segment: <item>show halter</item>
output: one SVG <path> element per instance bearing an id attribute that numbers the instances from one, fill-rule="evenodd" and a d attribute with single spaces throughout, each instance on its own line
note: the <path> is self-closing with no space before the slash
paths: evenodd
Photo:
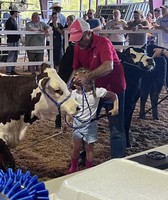
<path id="1" fill-rule="evenodd" d="M 64 103 L 71 97 L 71 93 L 64 99 L 60 102 L 58 102 L 49 95 L 45 90 L 40 87 L 38 83 L 37 76 L 35 77 L 36 83 L 38 87 L 41 91 L 41 92 L 47 96 L 57 107 L 59 107 Z"/>
<path id="2" fill-rule="evenodd" d="M 70 124 L 67 120 L 66 115 L 65 117 L 65 121 L 68 126 L 73 129 L 79 129 L 84 127 L 88 124 L 92 122 L 102 118 L 104 117 L 108 117 L 112 114 L 110 113 L 102 114 L 102 115 L 94 117 L 95 118 L 90 117 L 92 116 L 92 112 L 87 99 L 86 93 L 83 86 L 81 86 L 82 96 L 82 110 L 80 115 L 79 116 L 75 116 L 71 117 L 74 119 L 78 119 L 77 120 L 83 124 L 79 126 L 74 126 Z M 79 119 L 82 115 L 84 111 L 84 101 L 86 101 L 86 103 L 89 109 L 89 115 L 90 115 L 88 120 L 81 120 Z M 67 85 L 69 85 L 68 89 L 70 88 L 72 84 L 73 78 L 70 80 L 70 84 Z"/>
<path id="3" fill-rule="evenodd" d="M 65 121 L 67 125 L 71 128 L 76 129 L 82 128 L 84 127 L 92 121 L 91 116 L 92 112 L 90 106 L 89 107 L 89 102 L 88 102 L 86 94 L 83 86 L 81 86 L 82 94 L 82 111 L 80 115 L 78 116 L 73 116 L 72 118 L 77 120 L 83 124 L 79 126 L 74 126 L 69 123 L 66 118 L 66 115 L 65 117 Z M 90 115 L 88 120 L 80 120 L 80 118 L 83 114 L 84 110 L 84 101 L 86 101 L 86 103 L 89 109 L 89 115 Z M 93 120 L 94 121 L 97 119 Z"/>
<path id="4" fill-rule="evenodd" d="M 143 54 L 138 62 L 134 64 L 130 63 L 126 61 L 122 61 L 122 62 L 127 64 L 131 66 L 134 66 L 140 69 L 141 70 L 142 70 L 140 66 L 140 64 L 143 58 L 146 54 Z"/>

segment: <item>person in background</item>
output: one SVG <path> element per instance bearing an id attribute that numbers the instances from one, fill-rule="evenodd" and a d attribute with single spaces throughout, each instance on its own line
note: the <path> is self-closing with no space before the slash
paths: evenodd
<path id="1" fill-rule="evenodd" d="M 88 20 L 88 15 L 87 14 L 83 14 L 83 15 L 82 19 L 86 21 Z"/>
<path id="2" fill-rule="evenodd" d="M 162 47 L 165 47 L 163 48 L 168 49 L 168 5 L 163 5 L 160 7 L 162 12 L 162 17 L 157 22 L 154 26 L 157 30 L 158 29 L 162 30 Z M 168 79 L 166 78 L 166 84 L 168 87 Z M 168 68 L 168 59 L 166 56 L 167 66 Z M 167 73 L 166 77 L 167 77 L 168 77 L 168 71 L 167 69 Z M 166 51 L 164 53 L 163 51 L 163 55 L 165 53 L 166 55 Z"/>
<path id="3" fill-rule="evenodd" d="M 123 30 L 126 25 L 126 21 L 122 19 L 121 18 L 121 12 L 118 10 L 114 10 L 113 15 L 113 19 L 111 19 L 111 20 L 107 22 L 106 27 L 107 30 Z M 111 41 L 113 44 L 114 45 L 124 45 L 125 39 L 125 35 L 122 33 L 118 33 L 114 34 L 108 34 L 107 36 Z M 122 51 L 122 49 L 117 49 L 117 51 Z"/>
<path id="4" fill-rule="evenodd" d="M 154 22 L 152 13 L 149 12 L 146 16 L 146 19 L 149 23 L 149 27 L 150 29 L 154 26 L 153 25 Z"/>
<path id="5" fill-rule="evenodd" d="M 168 68 L 168 49 L 167 49 L 163 47 L 161 48 L 155 48 L 154 51 L 153 58 L 163 56 L 166 58 L 167 66 Z M 168 70 L 166 70 L 167 74 L 166 72 L 166 80 L 165 78 L 166 82 L 166 87 L 168 87 L 168 77 L 167 79 L 168 75 Z"/>
<path id="6" fill-rule="evenodd" d="M 147 44 L 156 44 L 157 40 L 156 35 L 152 33 L 148 33 L 147 36 Z M 149 12 L 146 16 L 146 20 L 147 20 L 149 24 L 149 28 L 152 29 L 154 24 L 154 21 L 152 13 Z"/>
<path id="7" fill-rule="evenodd" d="M 156 27 L 154 26 L 156 25 L 157 27 L 157 25 L 162 17 L 161 10 L 160 8 L 155 8 L 153 11 L 153 27 L 152 28 Z M 154 38 L 155 36 L 154 40 L 155 38 L 155 44 L 158 44 L 158 33 L 154 33 Z"/>
<path id="8" fill-rule="evenodd" d="M 78 114 L 74 117 L 73 121 L 74 127 L 79 127 L 73 130 L 73 148 L 71 156 L 71 165 L 68 171 L 68 174 L 78 171 L 78 163 L 80 155 L 80 151 L 82 146 L 84 144 L 86 152 L 86 156 L 85 167 L 89 168 L 93 166 L 94 156 L 94 143 L 97 141 L 98 137 L 98 133 L 97 120 L 91 121 L 92 120 L 96 117 L 96 113 L 100 99 L 100 98 L 109 99 L 113 102 L 114 105 L 112 110 L 108 112 L 113 116 L 117 115 L 118 113 L 118 99 L 116 94 L 112 92 L 108 91 L 104 88 L 100 87 L 100 88 L 96 87 L 95 89 L 94 81 L 85 82 L 82 89 L 80 85 L 73 84 L 76 89 L 72 91 L 71 95 L 78 101 L 81 107 L 81 109 Z M 86 69 L 82 68 L 82 69 L 77 70 L 74 75 L 79 74 L 86 74 L 88 73 L 88 69 Z M 85 92 L 87 100 L 85 98 L 83 103 L 83 90 L 86 91 Z"/>
<path id="9" fill-rule="evenodd" d="M 12 6 L 14 7 L 11 7 L 10 14 L 11 15 L 8 19 L 5 24 L 5 30 L 9 30 L 16 31 L 18 30 L 18 28 L 16 20 L 18 16 L 18 14 L 19 12 L 17 7 L 16 6 Z M 7 46 L 12 47 L 18 47 L 19 45 L 19 43 L 20 35 L 13 35 L 9 34 L 11 35 L 7 35 Z M 14 50 L 12 51 L 8 51 L 7 62 L 17 62 L 18 55 L 18 51 Z M 6 74 L 9 75 L 18 75 L 15 71 L 15 66 L 7 66 L 6 69 Z"/>
<path id="10" fill-rule="evenodd" d="M 102 28 L 100 29 L 106 29 L 106 21 L 104 17 L 100 16 L 99 18 L 101 23 Z"/>
<path id="11" fill-rule="evenodd" d="M 71 15 L 67 16 L 67 27 L 68 27 L 74 22 L 75 18 L 75 16 L 74 15 Z"/>
<path id="12" fill-rule="evenodd" d="M 158 22 L 161 18 L 162 17 L 161 10 L 160 8 L 155 8 L 153 11 L 153 16 L 154 24 L 156 22 L 157 24 Z"/>
<path id="13" fill-rule="evenodd" d="M 58 13 L 52 13 L 52 22 L 48 25 L 52 28 L 53 32 L 53 55 L 54 67 L 57 71 L 58 73 L 59 69 L 59 66 L 61 59 L 63 55 L 63 38 L 64 32 L 63 30 L 64 28 L 61 23 L 58 22 Z"/>
<path id="14" fill-rule="evenodd" d="M 6 22 L 10 16 L 11 16 L 9 12 L 4 12 L 3 15 L 3 20 L 2 21 L 4 24 L 4 26 Z M 12 6 L 9 6 L 9 10 L 13 9 L 12 8 Z"/>
<path id="15" fill-rule="evenodd" d="M 142 29 L 146 30 L 149 29 L 149 22 L 147 20 L 143 19 L 143 15 L 141 11 L 137 10 L 136 10 L 132 13 L 134 13 L 134 19 L 127 22 L 126 27 L 125 25 L 124 29 L 129 30 L 138 31 L 136 30 Z M 143 45 L 147 43 L 147 34 L 145 33 L 139 33 L 133 34 L 135 33 L 131 33 L 127 34 L 129 35 L 129 45 Z"/>
<path id="16" fill-rule="evenodd" d="M 116 93 L 118 97 L 119 101 L 119 110 L 118 115 L 114 116 L 109 116 L 110 138 L 111 154 L 111 158 L 119 158 L 125 156 L 126 146 L 126 137 L 124 127 L 124 105 L 126 84 L 125 79 L 124 70 L 112 43 L 108 38 L 95 34 L 90 28 L 89 24 L 81 18 L 75 20 L 69 28 L 70 36 L 70 41 L 75 42 L 74 52 L 73 65 L 74 72 L 83 66 L 91 71 L 87 74 L 79 75 L 75 76 L 74 83 L 78 85 L 80 84 L 82 85 L 94 79 L 96 87 L 102 87 L 109 91 Z M 99 103 L 98 113 L 100 112 L 102 107 L 105 107 L 108 111 L 112 109 L 113 105 L 112 101 L 102 99 Z"/>
<path id="17" fill-rule="evenodd" d="M 32 19 L 31 21 L 26 23 L 26 30 L 33 31 L 39 31 L 45 33 L 43 34 L 30 34 L 26 35 L 25 40 L 25 46 L 45 46 L 45 36 L 48 36 L 51 29 L 49 25 L 45 24 L 45 23 L 40 21 L 39 13 L 35 12 L 32 15 Z M 44 53 L 44 49 L 39 49 L 41 50 L 27 50 L 27 54 L 28 56 L 29 62 L 34 61 L 43 61 Z M 37 66 L 30 66 L 30 70 L 32 74 L 35 74 L 35 67 Z"/>
<path id="18" fill-rule="evenodd" d="M 67 19 L 66 18 L 61 12 L 62 7 L 61 6 L 58 2 L 54 2 L 56 3 L 53 3 L 51 7 L 48 9 L 52 9 L 52 12 L 57 13 L 58 13 L 58 22 L 62 24 L 63 27 L 65 27 L 67 23 Z M 50 18 L 50 21 L 46 24 L 49 24 L 51 20 Z"/>
<path id="19" fill-rule="evenodd" d="M 162 15 L 163 15 L 161 19 L 160 17 L 159 21 L 158 19 L 155 25 L 154 23 L 154 28 L 162 30 L 162 46 L 166 48 L 168 48 L 168 5 L 163 5 L 162 7 L 161 5 Z"/>
<path id="20" fill-rule="evenodd" d="M 101 23 L 99 19 L 94 17 L 95 13 L 96 12 L 92 9 L 89 9 L 87 13 L 88 19 L 87 18 L 86 22 L 89 23 L 90 27 L 93 31 L 94 32 L 98 31 L 102 29 L 102 27 Z"/>
<path id="21" fill-rule="evenodd" d="M 69 43 L 69 44 L 61 60 L 60 61 L 59 65 L 59 69 L 58 73 L 61 78 L 67 83 L 72 72 L 72 68 L 73 56 L 74 43 L 70 42 Z M 61 111 L 59 108 L 59 114 L 56 115 L 55 123 L 55 127 L 58 129 L 61 129 L 62 125 L 61 116 Z M 64 28 L 64 31 L 68 29 L 71 24 L 72 24 L 75 19 L 75 17 L 74 15 L 70 15 L 68 16 L 67 17 L 67 24 Z"/>

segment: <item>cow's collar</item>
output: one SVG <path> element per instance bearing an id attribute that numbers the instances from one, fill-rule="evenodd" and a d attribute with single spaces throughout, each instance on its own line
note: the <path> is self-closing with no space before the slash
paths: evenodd
<path id="1" fill-rule="evenodd" d="M 145 55 L 146 54 L 143 54 L 138 62 L 134 64 L 132 63 L 126 62 L 128 61 L 124 61 L 122 62 L 132 66 L 136 66 L 138 68 L 142 70 L 140 66 L 140 64 L 142 60 Z"/>
<path id="2" fill-rule="evenodd" d="M 57 107 L 59 107 L 71 97 L 71 94 L 68 95 L 63 101 L 59 102 L 59 103 L 52 98 L 47 92 L 38 86 L 41 91 L 54 103 Z"/>
<path id="3" fill-rule="evenodd" d="M 40 87 L 38 83 L 38 79 L 37 76 L 35 77 L 36 83 L 38 87 L 41 91 L 42 93 L 43 91 L 43 95 L 44 94 L 58 107 L 59 107 L 71 97 L 71 94 L 68 95 L 65 99 L 60 102 L 59 103 L 48 94 L 45 90 Z"/>
<path id="4" fill-rule="evenodd" d="M 143 54 L 140 59 L 138 63 L 140 63 L 143 58 L 145 55 L 146 54 Z"/>

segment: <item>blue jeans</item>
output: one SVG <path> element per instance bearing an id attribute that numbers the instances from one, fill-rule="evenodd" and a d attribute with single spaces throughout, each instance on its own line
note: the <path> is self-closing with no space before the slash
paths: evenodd
<path id="1" fill-rule="evenodd" d="M 119 104 L 119 114 L 115 116 L 109 116 L 108 121 L 109 119 L 110 134 L 110 138 L 111 154 L 111 158 L 120 158 L 125 156 L 126 146 L 126 137 L 124 127 L 124 108 L 125 92 L 121 92 L 123 93 L 118 94 Z M 102 107 L 104 107 L 107 111 L 111 110 L 113 106 L 113 104 L 111 100 L 105 100 L 101 99 L 99 105 L 97 113 L 98 115 L 100 112 Z"/>
<path id="2" fill-rule="evenodd" d="M 17 62 L 18 55 L 18 51 L 8 51 L 7 63 L 8 62 Z M 14 47 L 18 47 L 19 46 L 19 42 L 14 42 L 12 43 L 7 43 L 7 46 Z M 6 72 L 10 72 L 9 73 L 13 70 L 14 71 L 15 70 L 15 66 L 6 66 Z"/>

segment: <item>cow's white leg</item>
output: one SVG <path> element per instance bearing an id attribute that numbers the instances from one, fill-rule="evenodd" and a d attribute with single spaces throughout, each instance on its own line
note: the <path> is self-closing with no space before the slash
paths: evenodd
<path id="1" fill-rule="evenodd" d="M 5 124 L 5 125 L 1 123 L 0 124 L 0 138 L 4 140 L 8 146 L 8 147 L 12 148 L 16 147 L 23 138 L 29 125 L 29 123 L 25 123 L 23 120 L 23 118 L 22 116 L 20 120 L 10 120 L 12 121 Z"/>

